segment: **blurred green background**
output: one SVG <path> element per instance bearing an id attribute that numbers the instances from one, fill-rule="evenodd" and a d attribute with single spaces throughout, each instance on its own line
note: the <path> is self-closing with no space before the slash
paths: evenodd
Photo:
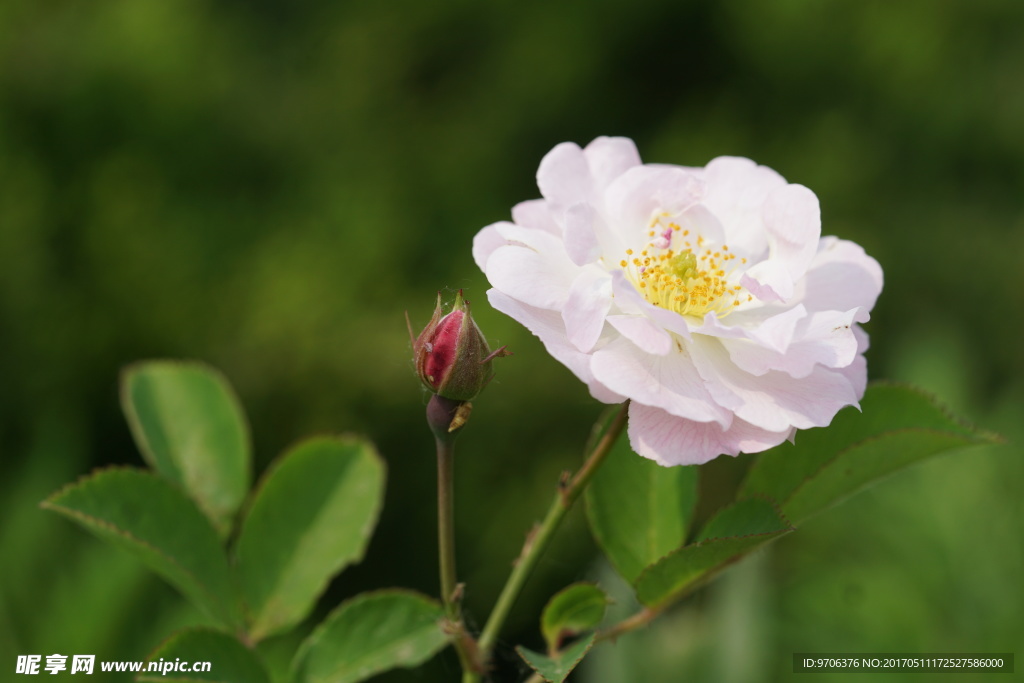
<path id="1" fill-rule="evenodd" d="M 200 358 L 224 370 L 250 414 L 259 470 L 287 445 L 312 432 L 364 432 L 376 441 L 390 468 L 386 508 L 366 561 L 334 581 L 317 615 L 358 591 L 395 584 L 436 593 L 432 446 L 421 416 L 426 401 L 412 370 L 403 313 L 425 324 L 436 292 L 464 288 L 489 339 L 515 350 L 477 405 L 457 460 L 459 560 L 471 618 L 482 623 L 530 524 L 542 515 L 561 470 L 575 467 L 598 404 L 524 329 L 486 306 L 486 283 L 469 256 L 472 235 L 536 193 L 535 166 L 553 144 L 611 134 L 633 137 L 646 161 L 701 165 L 719 154 L 746 155 L 813 189 L 822 201 L 824 233 L 855 240 L 882 263 L 887 283 L 871 322 L 870 376 L 910 381 L 935 392 L 958 413 L 1009 438 L 1008 444 L 941 458 L 889 479 L 746 562 L 648 631 L 602 648 L 574 681 L 789 681 L 793 651 L 1024 652 L 1023 354 L 1024 268 L 1024 4 L 1013 0 L 970 3 L 760 0 L 526 3 L 249 1 L 94 2 L 7 0 L 0 4 L 0 444 L 0 668 L 13 667 L 16 654 L 93 653 L 100 659 L 141 659 L 177 627 L 202 618 L 132 559 L 36 506 L 48 493 L 98 465 L 141 463 L 119 411 L 118 370 L 135 359 Z M 607 576 L 576 510 L 524 595 L 499 652 L 498 682 L 524 677 L 512 645 L 540 646 L 535 614 L 551 593 L 574 580 Z M 396 681 L 453 681 L 458 665 L 449 651 L 421 670 L 381 678 Z M 297 641 L 285 637 L 263 648 L 279 668 Z M 842 681 L 841 675 L 807 675 L 798 680 Z"/>

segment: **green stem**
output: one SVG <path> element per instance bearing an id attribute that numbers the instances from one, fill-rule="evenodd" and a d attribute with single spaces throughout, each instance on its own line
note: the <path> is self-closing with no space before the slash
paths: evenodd
<path id="1" fill-rule="evenodd" d="M 644 627 L 648 624 L 661 613 L 661 609 L 646 607 L 638 612 L 606 629 L 599 631 L 595 640 L 595 644 L 607 640 L 613 640 L 626 633 L 639 628 Z"/>
<path id="2" fill-rule="evenodd" d="M 480 661 L 487 663 L 499 633 L 527 579 L 560 525 L 564 517 L 591 479 L 614 445 L 626 423 L 628 407 L 627 401 L 621 408 L 576 475 L 560 484 L 559 489 L 542 523 L 531 532 L 522 549 L 513 569 L 483 630 L 478 642 Z M 479 681 L 479 677 L 467 679 L 472 682 Z"/>
<path id="3" fill-rule="evenodd" d="M 438 535 L 441 596 L 446 615 L 453 623 L 459 621 L 459 612 L 458 603 L 454 600 L 456 587 L 456 572 L 454 526 L 454 502 L 453 481 L 454 445 L 453 440 L 445 442 L 437 439 L 438 480 Z"/>
<path id="4" fill-rule="evenodd" d="M 428 407 L 427 419 L 435 436 L 438 474 L 438 549 L 441 598 L 454 646 L 458 654 L 463 673 L 463 680 L 469 683 L 480 668 L 477 657 L 475 642 L 465 629 L 462 618 L 455 557 L 454 513 L 454 443 L 459 431 L 448 431 L 450 424 L 461 404 L 434 395 Z"/>

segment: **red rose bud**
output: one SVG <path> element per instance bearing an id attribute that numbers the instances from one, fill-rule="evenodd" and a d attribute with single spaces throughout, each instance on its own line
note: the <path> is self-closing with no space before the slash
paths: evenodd
<path id="1" fill-rule="evenodd" d="M 492 353 L 484 337 L 471 316 L 469 302 L 464 300 L 460 289 L 451 312 L 442 316 L 441 296 L 439 292 L 433 316 L 419 336 L 412 340 L 415 364 L 420 378 L 430 391 L 442 397 L 458 401 L 470 401 L 478 395 L 493 377 L 492 360 L 496 357 L 510 355 L 503 347 Z M 412 338 L 412 329 L 410 324 L 410 338 Z"/>

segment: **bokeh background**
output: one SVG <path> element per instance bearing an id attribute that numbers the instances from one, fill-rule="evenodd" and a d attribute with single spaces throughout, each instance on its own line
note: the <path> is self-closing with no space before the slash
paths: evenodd
<path id="1" fill-rule="evenodd" d="M 960 415 L 1008 437 L 1008 444 L 942 457 L 888 479 L 747 561 L 653 627 L 596 652 L 573 681 L 789 681 L 793 651 L 1024 652 L 1023 354 L 1024 270 L 1024 4 L 1011 0 L 974 3 L 780 0 L 581 2 L 274 2 L 4 0 L 0 9 L 0 667 L 9 672 L 18 653 L 94 653 L 101 659 L 141 659 L 176 628 L 202 618 L 136 561 L 36 505 L 46 494 L 98 465 L 141 463 L 118 408 L 117 375 L 130 361 L 160 357 L 202 359 L 225 371 L 251 417 L 258 471 L 286 446 L 311 432 L 362 432 L 374 438 L 391 471 L 385 511 L 366 560 L 334 581 L 316 616 L 358 591 L 397 584 L 435 594 L 434 463 L 402 312 L 425 324 L 436 292 L 464 288 L 489 339 L 516 351 L 479 401 L 457 457 L 459 560 L 471 617 L 482 623 L 530 524 L 542 515 L 560 471 L 574 467 L 599 405 L 521 326 L 487 308 L 486 283 L 469 256 L 473 234 L 537 193 L 533 174 L 542 155 L 558 142 L 613 134 L 634 137 L 646 161 L 700 165 L 721 154 L 746 155 L 813 189 L 822 201 L 824 232 L 860 242 L 885 268 L 886 287 L 870 322 L 870 376 L 909 381 L 935 392 Z M 523 678 L 513 644 L 540 645 L 535 615 L 550 594 L 573 580 L 593 577 L 614 588 L 576 510 L 523 597 L 499 652 L 498 682 Z M 457 664 L 449 651 L 421 670 L 383 676 L 386 681 L 453 681 Z M 298 640 L 284 637 L 263 646 L 268 661 L 281 670 Z"/>

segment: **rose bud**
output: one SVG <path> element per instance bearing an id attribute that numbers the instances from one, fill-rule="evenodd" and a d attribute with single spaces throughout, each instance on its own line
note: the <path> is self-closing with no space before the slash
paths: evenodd
<path id="1" fill-rule="evenodd" d="M 503 347 L 492 353 L 483 335 L 471 317 L 469 302 L 464 299 L 460 289 L 451 311 L 443 316 L 440 292 L 432 318 L 418 337 L 413 338 L 411 323 L 409 329 L 417 372 L 426 387 L 432 392 L 444 398 L 463 402 L 470 401 L 478 395 L 493 377 L 492 359 L 511 354 Z"/>

